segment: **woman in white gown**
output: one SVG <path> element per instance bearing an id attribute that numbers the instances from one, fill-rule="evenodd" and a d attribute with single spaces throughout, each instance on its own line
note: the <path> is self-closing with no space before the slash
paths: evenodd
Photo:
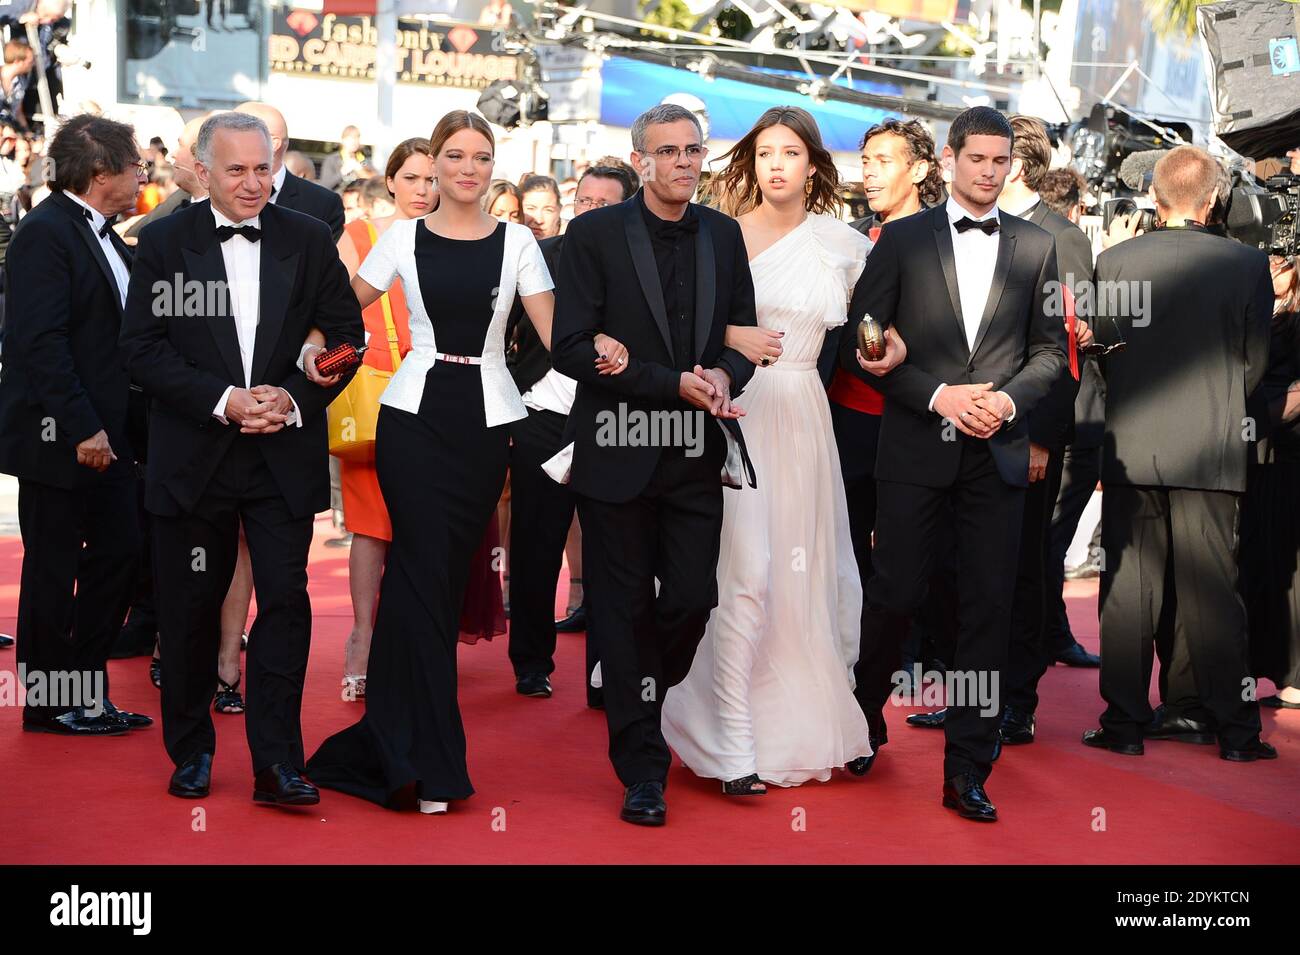
<path id="1" fill-rule="evenodd" d="M 838 176 L 811 114 L 799 108 L 780 107 L 768 110 L 731 152 L 729 166 L 715 181 L 720 208 L 736 216 L 742 226 L 755 287 L 758 329 L 729 328 L 727 341 L 760 365 L 740 400 L 747 412 L 741 423 L 757 477 L 757 487 L 725 492 L 718 584 L 719 599 L 686 681 L 666 692 L 662 730 L 671 746 L 696 775 L 719 779 L 730 796 L 766 793 L 764 782 L 787 787 L 830 778 L 833 770 L 871 754 L 866 721 L 853 695 L 853 666 L 858 656 L 862 591 L 850 539 L 848 512 L 828 404 L 816 365 L 827 331 L 844 325 L 852 287 L 863 268 L 871 242 L 834 216 Z"/>

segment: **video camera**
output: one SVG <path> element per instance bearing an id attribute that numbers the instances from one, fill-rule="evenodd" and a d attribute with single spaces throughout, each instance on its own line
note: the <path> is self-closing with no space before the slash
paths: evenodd
<path id="1" fill-rule="evenodd" d="M 1229 235 L 1237 240 L 1273 255 L 1294 256 L 1300 253 L 1300 236 L 1297 229 L 1297 222 L 1300 217 L 1300 177 L 1286 171 L 1260 181 L 1243 179 L 1233 190 L 1226 222 Z"/>

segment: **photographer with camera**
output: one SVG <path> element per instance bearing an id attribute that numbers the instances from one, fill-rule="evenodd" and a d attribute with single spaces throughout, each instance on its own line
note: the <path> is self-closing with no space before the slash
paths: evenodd
<path id="1" fill-rule="evenodd" d="M 1246 614 L 1237 589 L 1237 524 L 1249 453 L 1246 401 L 1262 379 L 1267 365 L 1273 290 L 1266 254 L 1210 232 L 1203 225 L 1218 195 L 1218 164 L 1202 149 L 1181 145 L 1158 160 L 1153 173 L 1158 227 L 1098 256 L 1095 274 L 1095 336 L 1114 350 L 1101 361 L 1107 389 L 1102 467 L 1102 537 L 1106 557 L 1100 593 L 1102 658 L 1100 687 L 1107 706 L 1098 729 L 1084 733 L 1083 743 L 1126 755 L 1142 755 L 1144 730 L 1153 718 L 1148 696 L 1153 641 L 1167 586 L 1175 598 L 1174 630 L 1185 640 L 1200 700 L 1213 717 L 1222 759 L 1242 762 L 1276 758 L 1276 749 L 1261 741 L 1258 703 L 1241 692 L 1248 678 Z"/>

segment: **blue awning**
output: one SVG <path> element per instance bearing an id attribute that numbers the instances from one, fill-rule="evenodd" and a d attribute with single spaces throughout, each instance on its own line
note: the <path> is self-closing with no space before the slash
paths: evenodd
<path id="1" fill-rule="evenodd" d="M 613 56 L 603 64 L 600 121 L 608 125 L 628 127 L 638 115 L 673 93 L 688 93 L 704 101 L 707 106 L 712 136 L 735 141 L 749 131 L 762 113 L 770 107 L 783 105 L 804 107 L 816 118 L 826 147 L 834 151 L 856 152 L 864 132 L 874 124 L 897 114 L 887 110 L 837 101 L 816 102 L 797 92 L 768 88 L 721 77 L 706 80 L 689 70 Z M 894 85 L 856 80 L 852 88 L 872 92 L 899 95 L 902 90 Z"/>

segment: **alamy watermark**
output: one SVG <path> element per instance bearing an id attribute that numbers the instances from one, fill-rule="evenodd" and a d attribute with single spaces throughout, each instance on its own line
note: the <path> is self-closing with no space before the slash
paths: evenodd
<path id="1" fill-rule="evenodd" d="M 605 409 L 596 414 L 596 444 L 601 447 L 682 447 L 686 457 L 699 457 L 703 452 L 707 414 L 702 410 L 653 410 L 629 409 L 625 402 L 620 402 L 616 411 Z"/>
<path id="2" fill-rule="evenodd" d="M 17 673 L 9 670 L 0 670 L 0 706 L 15 706 L 24 705 L 60 709 L 84 708 L 86 716 L 94 718 L 103 714 L 104 676 L 103 671 L 61 671 L 29 670 L 25 663 L 19 663 Z"/>

